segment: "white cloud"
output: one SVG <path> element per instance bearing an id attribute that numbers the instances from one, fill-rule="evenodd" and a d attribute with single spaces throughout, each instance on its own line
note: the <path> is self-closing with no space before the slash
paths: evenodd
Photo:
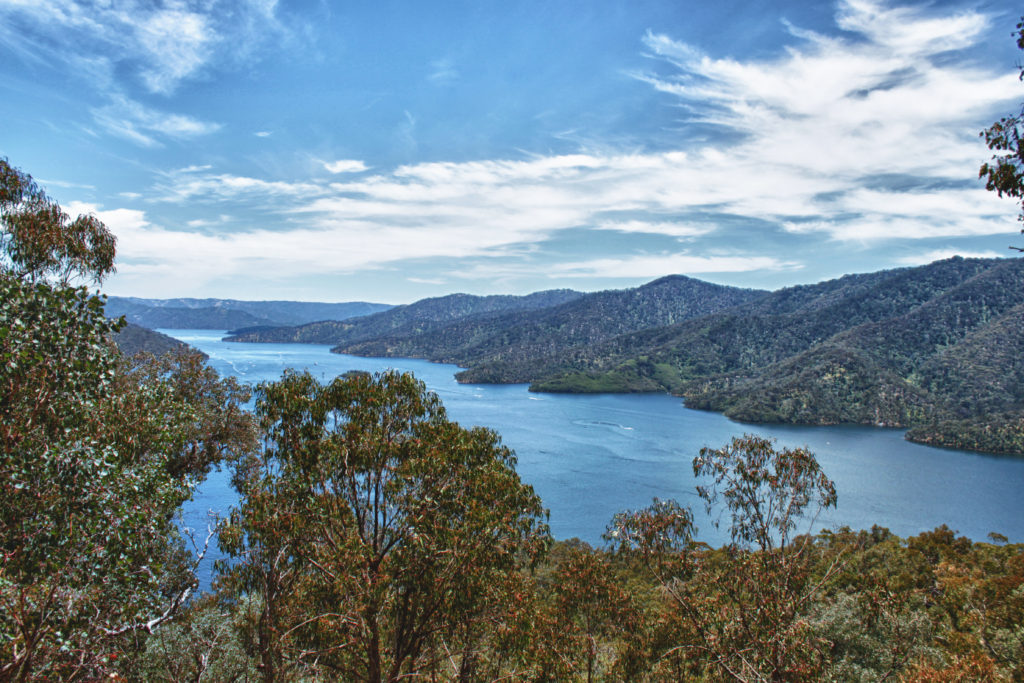
<path id="1" fill-rule="evenodd" d="M 139 72 L 148 89 L 155 93 L 168 93 L 173 91 L 179 82 L 199 72 L 209 59 L 213 45 L 219 38 L 213 30 L 209 17 L 197 12 L 186 11 L 173 5 L 152 12 L 133 22 L 129 20 L 125 23 L 134 31 L 143 64 Z"/>
<path id="2" fill-rule="evenodd" d="M 803 267 L 798 263 L 767 256 L 740 252 L 709 254 L 696 254 L 684 252 L 597 258 L 544 265 L 543 275 L 552 279 L 577 278 L 585 279 L 598 278 L 605 279 L 609 278 L 651 280 L 670 274 L 710 274 L 794 270 Z M 487 262 L 467 268 L 453 274 L 464 279 L 499 279 L 536 276 L 536 268 L 520 264 Z"/>
<path id="3" fill-rule="evenodd" d="M 365 171 L 369 169 L 364 162 L 360 160 L 350 160 L 345 159 L 332 162 L 324 162 L 323 165 L 326 170 L 333 174 L 344 173 L 356 173 Z"/>
<path id="4" fill-rule="evenodd" d="M 431 70 L 427 77 L 430 82 L 439 85 L 449 85 L 458 80 L 459 74 L 452 59 L 448 58 L 443 58 L 431 62 L 430 66 Z"/>
<path id="5" fill-rule="evenodd" d="M 684 239 L 692 238 L 707 234 L 714 230 L 713 226 L 707 225 L 697 225 L 675 222 L 662 221 L 658 222 L 633 220 L 629 221 L 615 221 L 601 222 L 595 225 L 595 229 L 629 233 L 653 234 L 664 235 Z"/>
<path id="6" fill-rule="evenodd" d="M 213 201 L 267 198 L 267 208 L 274 206 L 270 198 L 291 195 L 308 199 L 323 193 L 325 188 L 313 181 L 303 182 L 274 181 L 238 175 L 208 173 L 210 166 L 191 166 L 185 168 L 163 173 L 163 180 L 156 185 L 157 199 L 161 201 L 176 202 Z"/>

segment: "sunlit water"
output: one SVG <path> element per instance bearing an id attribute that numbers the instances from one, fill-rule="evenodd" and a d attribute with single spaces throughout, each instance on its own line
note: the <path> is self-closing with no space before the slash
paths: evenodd
<path id="1" fill-rule="evenodd" d="M 349 370 L 377 371 L 390 368 L 412 372 L 441 398 L 450 418 L 466 426 L 479 425 L 495 429 L 518 456 L 518 473 L 534 488 L 550 511 L 550 526 L 556 539 L 578 537 L 596 545 L 615 512 L 647 506 L 654 497 L 675 499 L 692 507 L 698 519 L 700 539 L 716 545 L 725 540 L 727 520 L 716 530 L 695 495 L 691 460 L 703 446 L 721 447 L 733 436 L 750 433 L 777 439 L 779 447 L 807 446 L 815 453 L 826 474 L 836 482 L 839 506 L 818 518 L 817 528 L 844 525 L 857 529 L 879 524 L 904 537 L 945 524 L 976 541 L 995 530 L 1014 542 L 1024 542 L 1024 458 L 987 455 L 921 446 L 903 440 L 903 431 L 856 426 L 814 427 L 739 424 L 715 413 L 686 409 L 679 398 L 663 395 L 570 395 L 529 393 L 526 385 L 459 385 L 454 379 L 455 366 L 410 359 L 368 358 L 331 354 L 326 345 L 226 343 L 220 330 L 162 330 L 210 355 L 210 364 L 220 372 L 250 383 L 277 379 L 285 368 L 307 369 L 325 382 Z M 186 524 L 204 530 L 208 511 L 224 514 L 236 500 L 227 472 L 213 473 L 184 511 Z"/>

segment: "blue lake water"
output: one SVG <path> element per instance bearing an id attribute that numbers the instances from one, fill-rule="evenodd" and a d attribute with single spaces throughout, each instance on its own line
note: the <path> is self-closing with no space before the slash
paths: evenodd
<path id="1" fill-rule="evenodd" d="M 552 534 L 559 539 L 578 537 L 596 545 L 615 512 L 647 506 L 653 497 L 676 499 L 693 508 L 700 529 L 699 538 L 716 546 L 725 540 L 726 519 L 720 531 L 714 528 L 696 497 L 691 461 L 702 446 L 723 446 L 732 437 L 747 433 L 776 438 L 780 447 L 809 446 L 838 489 L 839 505 L 816 521 L 817 528 L 844 525 L 857 529 L 881 525 L 904 537 L 945 525 L 974 540 L 984 540 L 989 531 L 1001 533 L 1014 542 L 1024 542 L 1024 458 L 988 455 L 922 446 L 903 440 L 903 431 L 857 426 L 813 427 L 739 424 L 715 413 L 686 409 L 679 398 L 663 395 L 570 395 L 529 393 L 526 385 L 460 385 L 454 380 L 455 366 L 410 359 L 368 358 L 331 354 L 326 345 L 226 343 L 220 330 L 161 330 L 207 353 L 213 368 L 250 383 L 277 379 L 285 368 L 307 369 L 325 382 L 351 369 L 373 371 L 391 368 L 412 372 L 442 399 L 450 418 L 466 426 L 477 425 L 493 428 L 518 455 L 518 474 L 539 493 L 549 511 Z M 203 529 L 208 511 L 225 513 L 236 499 L 227 472 L 213 473 L 184 511 L 186 524 Z"/>

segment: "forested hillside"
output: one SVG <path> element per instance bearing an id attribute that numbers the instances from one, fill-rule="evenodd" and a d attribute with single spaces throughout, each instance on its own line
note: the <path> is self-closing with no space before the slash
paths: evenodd
<path id="1" fill-rule="evenodd" d="M 1024 420 L 1023 372 L 1018 361 L 1024 300 L 1024 263 L 1014 259 L 965 259 L 956 257 L 924 266 L 853 275 L 834 280 L 768 292 L 731 288 L 673 275 L 633 289 L 592 293 L 544 292 L 522 298 L 453 296 L 426 300 L 367 317 L 239 334 L 228 339 L 242 341 L 294 341 L 336 344 L 332 351 L 357 355 L 414 357 L 462 365 L 459 382 L 501 383 L 529 382 L 534 391 L 571 392 L 671 392 L 684 396 L 689 407 L 719 411 L 743 421 L 818 424 L 854 423 L 913 428 L 909 438 L 933 444 L 1008 453 L 1024 453 L 1024 440 L 1015 426 Z"/>
<path id="2" fill-rule="evenodd" d="M 585 391 L 595 386 L 640 390 L 666 390 L 682 394 L 690 407 L 718 410 L 739 420 L 823 424 L 846 422 L 895 426 L 917 426 L 911 437 L 937 444 L 956 445 L 1000 452 L 1021 452 L 1018 436 L 1010 439 L 997 427 L 1022 409 L 1016 357 L 1006 349 L 1020 343 L 1010 332 L 1021 325 L 1021 304 L 1024 300 L 1024 265 L 1018 260 L 984 260 L 955 258 L 916 268 L 847 277 L 828 283 L 787 289 L 735 309 L 671 327 L 620 337 L 598 347 L 543 359 L 535 365 L 537 391 Z M 945 437 L 958 423 L 995 419 L 988 432 L 965 439 Z M 460 376 L 460 380 L 500 379 L 505 368 L 498 364 L 472 369 Z"/>
<path id="3" fill-rule="evenodd" d="M 437 329 L 454 320 L 477 316 L 491 316 L 507 312 L 542 309 L 581 297 L 581 293 L 570 290 L 549 290 L 522 296 L 497 295 L 491 296 L 479 296 L 460 294 L 424 299 L 408 305 L 398 306 L 382 312 L 345 321 L 325 321 L 292 327 L 248 331 L 227 337 L 226 341 L 261 342 L 285 342 L 331 344 L 348 344 L 394 334 L 415 334 Z"/>
<path id="4" fill-rule="evenodd" d="M 669 276 L 633 289 L 603 291 L 585 295 L 562 304 L 539 309 L 514 311 L 490 317 L 465 318 L 423 333 L 395 333 L 351 344 L 339 344 L 333 351 L 358 355 L 416 357 L 468 366 L 498 360 L 511 365 L 573 347 L 593 344 L 627 332 L 668 325 L 711 313 L 762 297 L 766 292 L 717 285 L 682 276 Z"/>
<path id="5" fill-rule="evenodd" d="M 140 352 L 144 352 L 159 355 L 187 351 L 190 347 L 186 344 L 169 336 L 141 326 L 128 323 L 117 332 L 113 334 L 113 339 L 121 353 L 127 356 L 132 356 Z"/>

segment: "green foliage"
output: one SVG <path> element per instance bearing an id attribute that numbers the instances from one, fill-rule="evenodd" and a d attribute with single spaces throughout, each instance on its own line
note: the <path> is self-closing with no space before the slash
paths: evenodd
<path id="1" fill-rule="evenodd" d="M 242 635 L 246 625 L 241 621 L 245 608 L 233 610 L 229 606 L 221 605 L 211 596 L 204 596 L 192 603 L 170 622 L 147 638 L 141 652 L 132 654 L 132 662 L 121 662 L 122 670 L 128 669 L 138 680 L 169 683 L 178 683 L 182 681 L 215 681 L 222 683 L 257 680 L 260 676 L 255 661 L 246 651 Z"/>
<path id="2" fill-rule="evenodd" d="M 617 516 L 607 535 L 620 552 L 636 554 L 660 584 L 669 600 L 661 619 L 665 625 L 658 659 L 665 665 L 685 666 L 692 676 L 699 675 L 712 680 L 818 680 L 825 665 L 824 642 L 814 633 L 803 616 L 816 598 L 821 577 L 814 577 L 815 556 L 811 537 L 791 535 L 799 521 L 807 522 L 805 511 L 810 504 L 818 510 L 836 505 L 835 485 L 823 475 L 813 455 L 804 449 L 776 451 L 768 440 L 746 435 L 719 449 L 703 448 L 693 464 L 695 474 L 709 482 L 696 489 L 711 514 L 721 502 L 729 516 L 731 543 L 719 551 L 705 551 L 693 542 L 692 514 L 673 502 L 657 502 L 649 509 Z"/>
<path id="3" fill-rule="evenodd" d="M 0 314 L 3 332 L 0 377 L 3 393 L 0 439 L 0 537 L 4 555 L 0 578 L 0 658 L 6 662 L 1 678 L 45 675 L 62 678 L 86 676 L 109 655 L 108 631 L 151 617 L 162 608 L 166 592 L 185 589 L 192 580 L 181 573 L 180 542 L 171 515 L 192 490 L 184 483 L 171 478 L 159 460 L 128 457 L 117 447 L 128 435 L 111 440 L 103 417 L 116 389 L 117 357 L 106 337 L 112 325 L 102 314 L 100 302 L 81 289 L 55 289 L 44 283 L 29 284 L 3 273 L 0 278 L 3 293 Z"/>
<path id="4" fill-rule="evenodd" d="M 109 337 L 122 325 L 105 318 L 101 298 L 67 284 L 76 279 L 99 280 L 112 269 L 113 239 L 95 219 L 71 221 L 28 177 L 0 160 L 0 208 L 3 212 L 2 263 L 0 270 L 0 630 L 0 680 L 92 680 L 116 668 L 118 658 L 135 634 L 149 631 L 173 616 L 195 584 L 190 561 L 173 516 L 211 465 L 228 450 L 246 448 L 254 441 L 249 420 L 238 412 L 239 388 L 201 370 L 198 360 L 128 362 L 118 354 Z"/>
<path id="5" fill-rule="evenodd" d="M 5 158 L 0 158 L 0 223 L 3 229 L 0 233 L 0 250 L 4 269 L 23 279 L 34 282 L 53 277 L 63 286 L 75 279 L 98 282 L 114 270 L 115 238 L 99 220 L 90 215 L 80 216 L 72 220 L 55 201 L 49 198 L 30 176 L 11 166 Z"/>
<path id="6" fill-rule="evenodd" d="M 906 435 L 909 440 L 933 446 L 1015 455 L 1024 454 L 1024 414 L 1017 412 L 1009 413 L 994 413 L 984 417 L 960 420 L 952 419 L 922 425 L 911 428 Z"/>
<path id="7" fill-rule="evenodd" d="M 979 177 L 986 179 L 986 189 L 997 192 L 998 196 L 1006 196 L 1024 201 L 1024 148 L 1021 144 L 1021 129 L 1024 124 L 1024 113 L 1001 118 L 981 134 L 990 150 L 994 152 L 991 162 L 983 163 L 979 170 Z M 1014 34 L 1018 48 L 1024 49 L 1024 18 L 1017 24 Z M 1019 219 L 1024 220 L 1024 207 Z M 1020 77 L 1024 80 L 1024 68 Z"/>
<path id="8" fill-rule="evenodd" d="M 393 681 L 415 671 L 441 671 L 457 660 L 459 670 L 478 660 L 478 643 L 487 640 L 503 601 L 494 599 L 495 588 L 505 586 L 518 569 L 542 551 L 548 537 L 539 498 L 514 473 L 514 457 L 493 432 L 479 428 L 468 430 L 448 421 L 439 400 L 410 375 L 393 373 L 375 375 L 353 374 L 323 386 L 308 374 L 286 374 L 280 382 L 259 386 L 257 408 L 266 436 L 266 449 L 240 466 L 235 480 L 242 501 L 220 539 L 223 549 L 238 559 L 223 579 L 233 595 L 258 597 L 263 605 L 254 629 L 265 680 L 277 680 L 301 671 L 356 680 Z"/>
<path id="9" fill-rule="evenodd" d="M 746 435 L 733 438 L 730 444 L 720 449 L 703 448 L 693 462 L 694 476 L 712 479 L 710 485 L 697 487 L 697 491 L 710 513 L 721 499 L 731 516 L 730 534 L 735 547 L 752 547 L 766 551 L 789 546 L 791 534 L 807 507 L 813 503 L 817 511 L 836 506 L 837 496 L 834 485 L 822 472 L 813 454 L 804 449 L 776 451 L 769 439 Z"/>

